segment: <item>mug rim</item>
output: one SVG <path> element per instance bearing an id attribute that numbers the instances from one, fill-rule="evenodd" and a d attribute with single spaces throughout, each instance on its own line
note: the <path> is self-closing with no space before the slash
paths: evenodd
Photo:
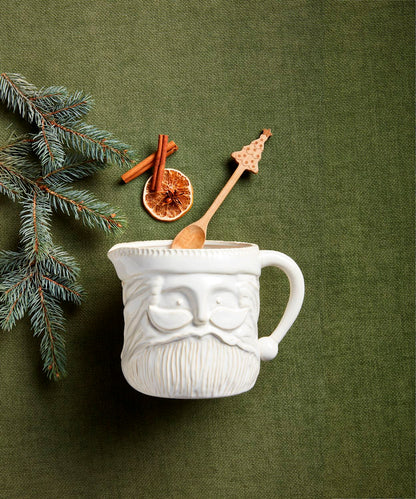
<path id="1" fill-rule="evenodd" d="M 255 244 L 243 242 L 231 241 L 207 240 L 204 248 L 198 249 L 170 248 L 172 240 L 155 240 L 153 241 L 137 241 L 116 244 L 108 251 L 107 255 L 114 265 L 120 279 L 124 281 L 137 272 L 151 272 L 160 271 L 170 273 L 219 273 L 234 274 L 239 273 L 260 275 L 259 247 Z"/>
<path id="2" fill-rule="evenodd" d="M 168 240 L 130 241 L 132 242 L 119 243 L 110 248 L 108 255 L 115 253 L 124 254 L 139 253 L 146 253 L 149 251 L 162 251 L 166 254 L 193 254 L 197 253 L 201 254 L 215 250 L 226 253 L 240 251 L 246 249 L 259 248 L 256 244 L 252 243 L 235 241 L 213 240 L 206 240 L 203 248 L 196 249 L 178 248 L 174 249 L 170 248 L 173 240 Z"/>

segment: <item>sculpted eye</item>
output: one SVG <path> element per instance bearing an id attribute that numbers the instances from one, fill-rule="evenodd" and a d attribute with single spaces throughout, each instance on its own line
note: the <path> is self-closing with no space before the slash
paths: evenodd
<path id="1" fill-rule="evenodd" d="M 158 300 L 153 303 L 157 304 L 161 308 L 171 309 L 175 309 L 180 307 L 189 310 L 191 307 L 188 298 L 185 293 L 178 289 L 171 290 L 169 289 L 167 290 L 162 290 L 161 294 L 158 296 Z"/>
<path id="2" fill-rule="evenodd" d="M 237 328 L 241 326 L 244 322 L 248 312 L 249 308 L 239 308 L 217 307 L 213 312 L 209 320 L 216 326 L 221 329 L 228 330 L 232 330 Z"/>
<path id="3" fill-rule="evenodd" d="M 219 305 L 230 308 L 234 309 L 239 307 L 238 296 L 236 292 L 230 290 L 224 289 L 215 289 L 212 294 L 209 300 L 210 306 L 211 308 L 215 308 Z"/>
<path id="4" fill-rule="evenodd" d="M 148 316 L 153 326 L 162 331 L 170 331 L 181 328 L 188 324 L 192 321 L 193 317 L 190 311 L 186 310 L 170 309 L 161 308 L 157 306 L 153 305 L 149 305 L 148 310 Z"/>

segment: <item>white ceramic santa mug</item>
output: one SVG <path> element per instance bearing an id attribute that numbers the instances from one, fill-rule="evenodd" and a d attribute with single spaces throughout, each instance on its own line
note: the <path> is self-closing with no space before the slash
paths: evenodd
<path id="1" fill-rule="evenodd" d="M 124 376 L 135 389 L 149 395 L 171 398 L 212 398 L 239 394 L 252 388 L 258 376 L 261 360 L 272 360 L 278 352 L 278 345 L 297 317 L 302 305 L 304 294 L 304 280 L 298 265 L 288 256 L 280 252 L 259 250 L 258 245 L 238 242 L 207 241 L 203 249 L 170 249 L 171 241 L 149 241 L 117 244 L 109 250 L 108 254 L 123 285 L 124 317 L 125 321 L 124 344 L 121 356 Z M 259 312 L 259 278 L 262 267 L 275 266 L 286 272 L 290 285 L 290 294 L 288 303 L 280 323 L 270 336 L 258 338 L 257 323 Z"/>

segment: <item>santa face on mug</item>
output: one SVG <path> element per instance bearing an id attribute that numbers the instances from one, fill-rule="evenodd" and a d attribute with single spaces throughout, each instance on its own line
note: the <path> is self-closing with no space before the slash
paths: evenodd
<path id="1" fill-rule="evenodd" d="M 125 303 L 126 330 L 122 358 L 123 371 L 131 382 L 154 386 L 155 381 L 174 388 L 176 396 L 190 396 L 203 387 L 205 394 L 210 383 L 222 378 L 224 394 L 241 384 L 247 385 L 249 376 L 255 382 L 259 368 L 257 321 L 259 312 L 258 293 L 258 278 L 252 275 L 242 274 L 237 275 L 194 273 L 155 275 L 137 279 L 128 286 L 134 286 L 134 294 L 129 288 L 124 296 L 135 296 Z"/>

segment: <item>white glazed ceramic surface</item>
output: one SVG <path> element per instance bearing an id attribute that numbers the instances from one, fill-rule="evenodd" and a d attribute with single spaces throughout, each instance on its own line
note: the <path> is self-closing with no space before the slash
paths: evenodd
<path id="1" fill-rule="evenodd" d="M 297 265 L 290 257 L 275 251 L 260 251 L 257 245 L 237 242 L 207 241 L 203 249 L 170 249 L 171 241 L 149 241 L 117 244 L 107 252 L 123 285 L 124 317 L 125 321 L 124 344 L 121 356 L 124 376 L 134 388 L 149 395 L 172 398 L 209 398 L 233 395 L 249 390 L 257 379 L 261 360 L 271 360 L 276 356 L 279 343 L 293 323 L 301 309 L 304 293 L 303 275 Z M 258 339 L 257 326 L 259 311 L 259 279 L 261 268 L 270 265 L 282 269 L 290 280 L 290 295 L 288 305 L 276 330 L 269 336 Z"/>

